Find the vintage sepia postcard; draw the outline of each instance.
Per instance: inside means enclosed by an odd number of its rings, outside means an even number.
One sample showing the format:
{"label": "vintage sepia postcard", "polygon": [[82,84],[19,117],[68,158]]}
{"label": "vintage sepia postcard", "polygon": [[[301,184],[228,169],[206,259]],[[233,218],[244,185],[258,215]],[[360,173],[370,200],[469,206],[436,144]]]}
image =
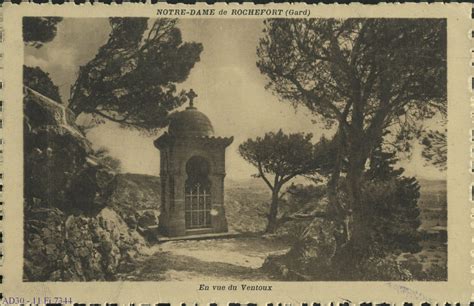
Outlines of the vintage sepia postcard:
{"label": "vintage sepia postcard", "polygon": [[454,4],[309,5],[303,4],[125,5],[3,5],[4,59],[2,82],[4,165],[3,211],[3,304],[90,303],[165,303],[178,304],[279,303],[300,305],[304,303],[467,303],[472,300],[474,277],[472,178],[471,131],[472,18],[470,5]]}

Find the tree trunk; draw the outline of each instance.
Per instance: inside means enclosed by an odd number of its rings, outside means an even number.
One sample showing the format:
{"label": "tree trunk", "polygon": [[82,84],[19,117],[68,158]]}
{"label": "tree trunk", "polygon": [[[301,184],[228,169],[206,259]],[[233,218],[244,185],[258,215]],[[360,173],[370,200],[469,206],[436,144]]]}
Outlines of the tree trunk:
{"label": "tree trunk", "polygon": [[268,215],[268,222],[267,227],[265,231],[267,233],[274,233],[277,227],[277,218],[278,212],[279,196],[278,198],[279,191],[275,188],[272,192],[272,196],[271,200],[270,211]]}
{"label": "tree trunk", "polygon": [[349,225],[350,235],[351,239],[354,244],[353,246],[358,248],[365,249],[368,245],[368,237],[369,233],[366,226],[367,216],[367,212],[364,204],[361,198],[361,183],[363,172],[363,168],[359,167],[354,167],[354,169],[349,169],[347,176],[348,192],[350,206],[350,210],[352,213],[352,220]]}
{"label": "tree trunk", "polygon": [[345,144],[344,131],[340,128],[335,137],[337,137],[337,152],[335,158],[334,168],[333,168],[327,185],[328,187],[328,198],[330,206],[329,205],[328,212],[329,218],[337,221],[343,217],[344,213],[342,209],[338,200],[337,193],[337,188],[339,183],[341,168],[341,164],[343,156],[343,148]]}
{"label": "tree trunk", "polygon": [[365,163],[367,159],[364,148],[361,146],[356,150],[350,150],[349,164],[346,178],[349,208],[348,225],[348,235],[349,239],[346,245],[340,251],[338,255],[339,263],[340,267],[350,279],[359,279],[361,271],[357,268],[362,260],[367,256],[367,252],[370,245],[370,236],[371,232],[367,223],[367,219],[369,214],[361,197],[362,179],[364,171]]}

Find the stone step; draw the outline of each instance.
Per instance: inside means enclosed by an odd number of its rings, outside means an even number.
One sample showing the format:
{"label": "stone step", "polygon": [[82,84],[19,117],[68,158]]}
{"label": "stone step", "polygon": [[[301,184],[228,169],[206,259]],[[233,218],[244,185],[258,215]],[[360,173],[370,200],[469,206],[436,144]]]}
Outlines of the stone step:
{"label": "stone step", "polygon": [[215,233],[197,234],[182,236],[172,237],[168,237],[160,235],[157,235],[157,237],[158,243],[162,243],[170,241],[191,240],[197,240],[218,239],[234,238],[237,237],[242,236],[242,234],[237,232],[231,231],[227,232],[221,233]]}

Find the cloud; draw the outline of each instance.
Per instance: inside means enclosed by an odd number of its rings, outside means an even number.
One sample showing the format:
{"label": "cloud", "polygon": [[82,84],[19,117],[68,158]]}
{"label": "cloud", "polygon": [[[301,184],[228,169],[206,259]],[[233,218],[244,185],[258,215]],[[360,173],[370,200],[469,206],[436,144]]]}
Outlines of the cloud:
{"label": "cloud", "polygon": [[64,100],[68,100],[70,87],[75,82],[79,66],[88,62],[97,52],[98,48],[106,42],[110,29],[107,18],[66,18],[58,24],[57,34],[53,41],[45,44],[39,49],[28,47],[25,48],[25,64],[30,65],[37,65],[45,71],[49,73],[53,81],[60,88],[60,93]]}
{"label": "cloud", "polygon": [[136,131],[121,128],[115,123],[108,122],[92,129],[86,136],[93,144],[94,149],[98,149],[104,147],[108,149],[111,156],[120,160],[123,172],[139,173],[153,175],[159,175],[159,151],[154,146],[153,142],[158,136],[145,136]]}
{"label": "cloud", "polygon": [[35,67],[37,66],[44,70],[50,65],[49,61],[46,60],[42,58],[34,56],[35,55],[27,55],[26,57],[25,55],[25,60],[24,62],[26,66]]}

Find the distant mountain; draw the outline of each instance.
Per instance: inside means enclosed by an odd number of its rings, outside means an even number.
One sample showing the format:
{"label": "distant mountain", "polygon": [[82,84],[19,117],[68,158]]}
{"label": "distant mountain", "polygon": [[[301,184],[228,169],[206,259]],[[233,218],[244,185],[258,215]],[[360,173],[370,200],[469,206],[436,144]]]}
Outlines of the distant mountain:
{"label": "distant mountain", "polygon": [[447,199],[447,180],[432,180],[420,179],[419,181],[420,187],[421,185],[420,192],[419,207],[423,209],[424,208],[441,208],[446,207]]}
{"label": "distant mountain", "polygon": [[225,189],[246,188],[262,190],[266,190],[266,191],[270,192],[267,185],[264,182],[261,178],[254,178],[240,179],[226,178],[224,183],[224,187]]}
{"label": "distant mountain", "polygon": [[[254,232],[264,230],[267,221],[266,216],[269,207],[270,197],[270,191],[261,178],[238,179],[225,178],[225,193],[224,198],[226,213],[229,229],[244,232]],[[122,216],[129,225],[133,225],[139,217],[141,211],[154,210],[159,214],[161,199],[161,192],[160,177],[150,175],[126,173],[117,175],[117,186],[111,198],[111,204]],[[422,228],[429,228],[436,225],[445,224],[447,187],[446,180],[434,180],[420,179],[419,183],[421,187],[420,192],[419,206],[421,211]]]}
{"label": "distant mountain", "polygon": [[418,179],[418,181],[421,187],[423,193],[424,192],[435,192],[442,191],[446,192],[447,188],[447,180],[434,180],[422,179]]}
{"label": "distant mountain", "polygon": [[420,215],[422,223],[420,227],[421,230],[429,230],[435,227],[445,227],[447,224],[447,180],[434,180],[420,179],[419,181],[420,187],[420,197],[418,203],[420,209],[421,215]]}
{"label": "distant mountain", "polygon": [[[253,178],[238,180],[226,179],[225,187],[226,191],[225,196],[225,202],[229,226],[236,230],[247,231],[252,231],[263,230],[266,220],[265,215],[268,209],[270,197],[270,193],[269,189],[261,179]],[[426,229],[435,226],[443,226],[446,224],[447,192],[447,180],[438,180],[420,179],[420,196],[418,204],[421,212],[422,229]]]}
{"label": "distant mountain", "polygon": [[270,190],[265,184],[262,179],[256,178],[251,178],[240,180],[226,179],[225,182],[225,192],[224,199],[227,221],[230,230],[242,232],[258,232],[264,230],[267,222],[266,213],[268,212],[270,199],[271,195]]}

